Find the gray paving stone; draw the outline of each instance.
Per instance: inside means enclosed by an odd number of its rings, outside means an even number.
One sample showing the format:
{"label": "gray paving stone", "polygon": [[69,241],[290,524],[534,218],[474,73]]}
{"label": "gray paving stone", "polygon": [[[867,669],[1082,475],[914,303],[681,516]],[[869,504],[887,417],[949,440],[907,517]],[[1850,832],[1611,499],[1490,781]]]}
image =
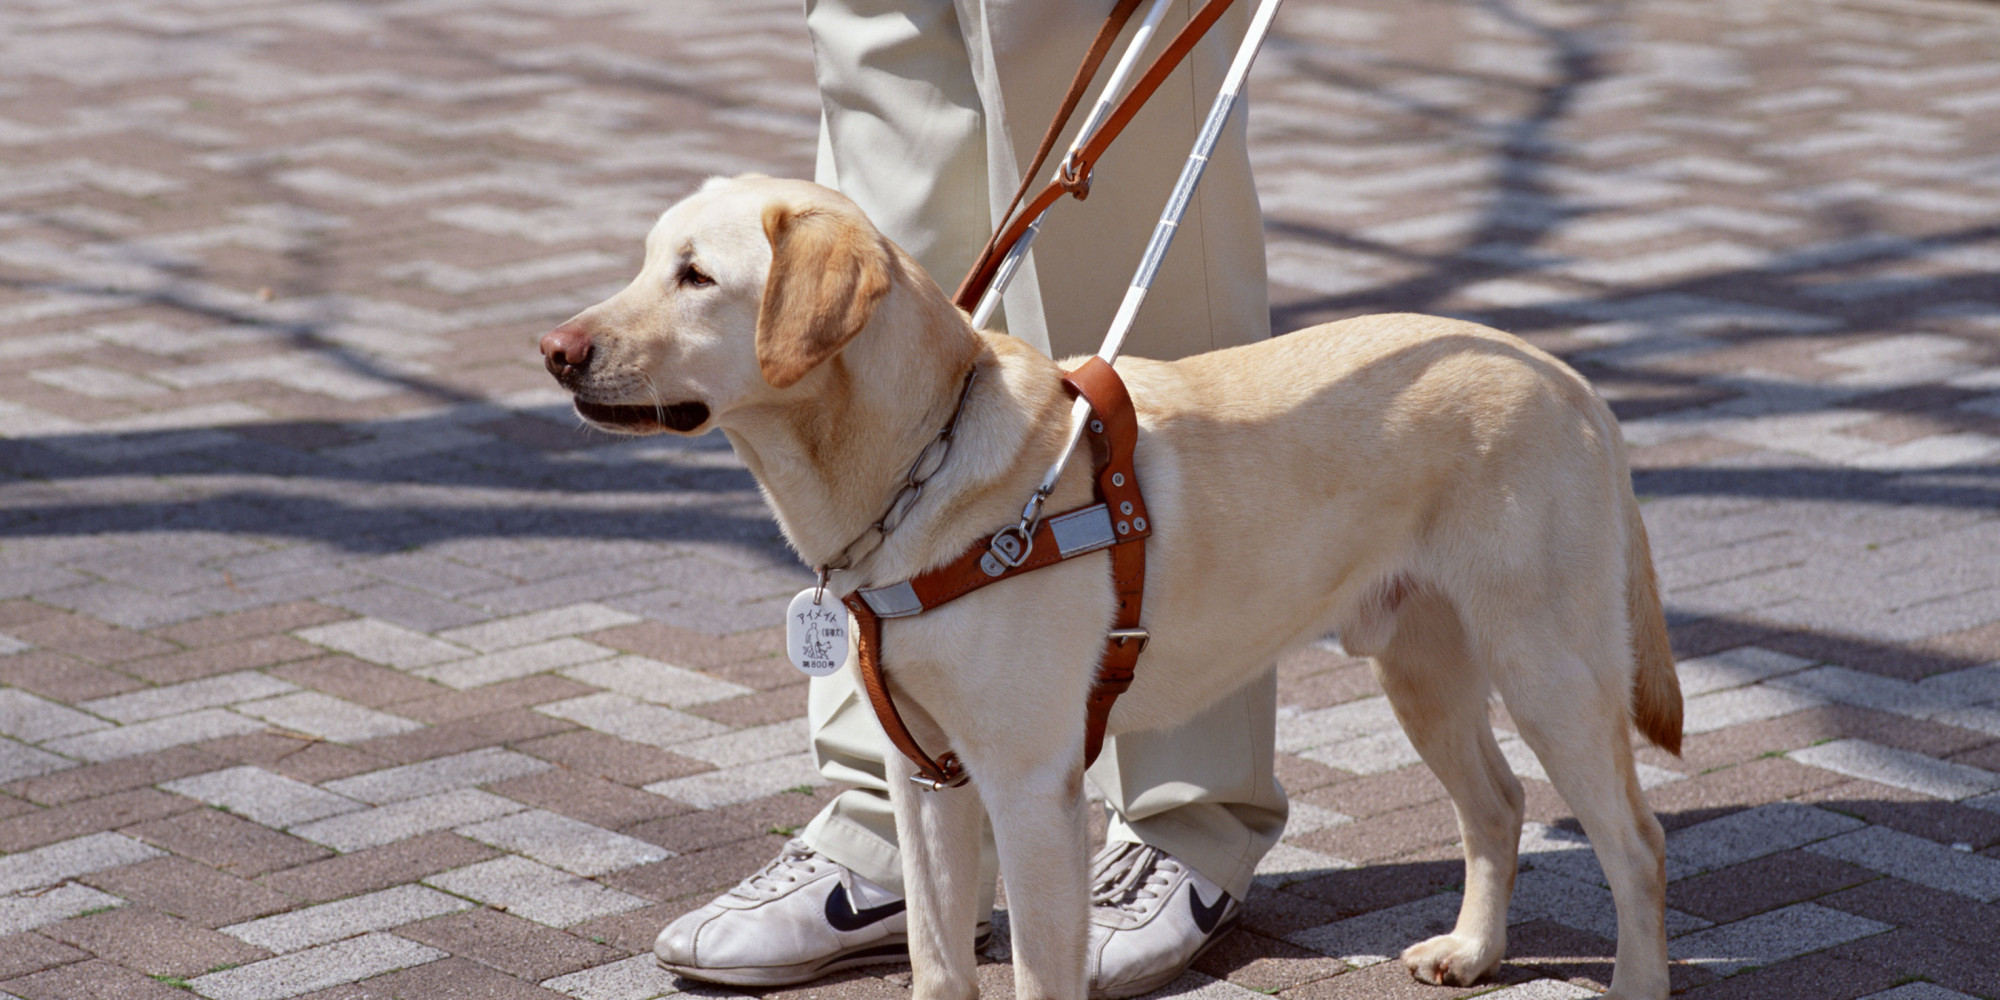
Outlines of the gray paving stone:
{"label": "gray paving stone", "polygon": [[439,638],[485,652],[489,652],[594,631],[638,621],[638,616],[598,604],[585,602],[449,630],[440,633]]}
{"label": "gray paving stone", "polygon": [[701,808],[708,809],[744,802],[798,787],[820,787],[826,783],[809,753],[800,753],[770,760],[656,782],[645,786],[644,790]]}
{"label": "gray paving stone", "polygon": [[293,952],[374,931],[383,931],[410,922],[473,908],[470,902],[420,885],[408,884],[219,928],[221,932],[276,953]]}
{"label": "gray paving stone", "polygon": [[90,912],[125,906],[124,900],[110,894],[72,883],[65,883],[46,890],[0,896],[0,935],[16,934]]}
{"label": "gray paving stone", "polygon": [[[1508,917],[1509,924],[1541,919],[1552,920],[1610,940],[1617,939],[1617,919],[1611,891],[1600,885],[1577,881],[1549,871],[1524,871],[1518,875]],[[1711,926],[1712,922],[1670,907],[1665,910],[1665,920],[1670,938]]]}
{"label": "gray paving stone", "polygon": [[421,729],[422,724],[414,720],[364,707],[318,691],[300,691],[295,693],[235,706],[235,710],[285,728],[339,742],[354,742]]}
{"label": "gray paving stone", "polygon": [[459,834],[581,876],[593,877],[674,857],[675,852],[562,815],[539,809],[533,809],[455,829]]}
{"label": "gray paving stone", "polygon": [[521,857],[509,855],[435,875],[423,880],[426,884],[500,908],[525,919],[555,927],[566,927],[592,919],[640,908],[650,904],[642,898],[623,893]]}
{"label": "gray paving stone", "polygon": [[247,765],[162,783],[159,787],[224,809],[265,825],[281,828],[367,808],[365,804],[259,768]]}
{"label": "gray paving stone", "polygon": [[1667,855],[1671,864],[1685,865],[1684,874],[1719,869],[1856,830],[1866,825],[1861,820],[1797,803],[1779,802],[1763,805],[1677,830],[1668,837]]}
{"label": "gray paving stone", "polygon": [[[542,981],[541,986],[577,1000],[650,1000],[681,991],[678,979],[660,967],[652,955],[641,955]],[[1935,1000],[1929,997],[1909,997],[1894,1000]]]}
{"label": "gray paving stone", "polygon": [[1777,676],[1798,671],[1813,665],[1814,661],[1754,646],[1744,646],[1703,657],[1681,660],[1677,667],[1683,695],[1688,698],[1709,692],[1744,686]]}
{"label": "gray paving stone", "polygon": [[504,797],[473,789],[461,789],[396,802],[293,827],[289,832],[343,852],[351,852],[392,843],[425,833],[451,828],[520,811],[527,807]]}
{"label": "gray paving stone", "polygon": [[1732,726],[1765,720],[1826,704],[1824,700],[1811,695],[1758,684],[1751,686],[1719,691],[1688,698],[1684,706],[1684,731],[1689,734],[1707,733]]}
{"label": "gray paving stone", "polygon": [[1844,739],[1788,753],[1790,759],[1813,766],[1943,799],[1961,800],[2000,789],[2000,774],[1967,765],[1943,761],[1923,755],[1881,746],[1860,739]]}
{"label": "gray paving stone", "polygon": [[1822,666],[1771,681],[1770,686],[1836,702],[1919,718],[1925,718],[1961,706],[1950,699],[1912,683],[1836,666]]}
{"label": "gray paving stone", "polygon": [[385,933],[370,933],[361,936],[189,979],[189,987],[200,995],[215,1000],[280,1000],[445,958],[447,953]]}
{"label": "gray paving stone", "polygon": [[810,732],[805,719],[795,719],[767,725],[738,730],[720,735],[678,744],[674,748],[675,754],[707,762],[725,768],[762,761],[796,752],[796,748],[810,744]]}
{"label": "gray paving stone", "polygon": [[1689,934],[1668,942],[1671,957],[1725,976],[1753,967],[1770,965],[1791,958],[1890,930],[1889,925],[1811,903],[1801,903]]}
{"label": "gray paving stone", "polygon": [[0,734],[28,743],[39,743],[52,738],[106,729],[112,725],[104,720],[13,688],[0,688]]}
{"label": "gray paving stone", "polygon": [[689,741],[728,732],[728,727],[700,717],[645,703],[624,695],[606,692],[548,703],[537,707],[536,711],[629,740],[664,748]]}
{"label": "gray paving stone", "polygon": [[[0,631],[0,656],[9,656],[33,648],[31,644]],[[4,584],[0,584],[0,590],[4,590]]]}
{"label": "gray paving stone", "polygon": [[749,688],[641,656],[628,655],[559,670],[563,676],[641,700],[674,707],[708,703],[752,693]]}
{"label": "gray paving stone", "polygon": [[1947,989],[1933,983],[1923,982],[1914,982],[1888,990],[1871,994],[1859,1000],[1976,1000],[1970,995]]}
{"label": "gray paving stone", "polygon": [[2000,860],[1955,850],[1937,842],[1883,827],[1871,826],[1811,845],[1806,849],[1924,885],[1987,902],[2000,898]]}
{"label": "gray paving stone", "polygon": [[501,651],[416,669],[412,673],[457,689],[463,690],[559,669],[614,656],[617,651],[573,638],[563,638],[505,649]]}
{"label": "gray paving stone", "polygon": [[1303,751],[1297,756],[1357,774],[1381,774],[1420,763],[1421,757],[1400,727],[1389,731],[1353,738]]}
{"label": "gray paving stone", "polygon": [[281,695],[298,690],[297,685],[254,671],[245,670],[183,683],[153,688],[82,702],[78,706],[96,715],[124,723],[144,721],[161,717]]}
{"label": "gray paving stone", "polygon": [[536,757],[497,747],[490,747],[371,772],[324,783],[322,787],[331,792],[375,804],[394,802],[482,785],[541,772],[555,766]]}
{"label": "gray paving stone", "polygon": [[321,601],[376,619],[423,632],[433,632],[481,621],[488,617],[485,613],[463,604],[397,585],[380,586],[344,591],[320,597]]}
{"label": "gray paving stone", "polygon": [[57,884],[81,875],[160,857],[164,852],[121,834],[103,831],[0,857],[0,893],[13,893]]}
{"label": "gray paving stone", "polygon": [[471,650],[379,619],[360,618],[298,630],[294,634],[300,639],[382,665],[408,669],[466,657]]}
{"label": "gray paving stone", "polygon": [[41,775],[77,766],[78,762],[64,757],[28,746],[9,739],[0,739],[0,782]]}
{"label": "gray paving stone", "polygon": [[65,755],[91,761],[109,761],[154,752],[171,747],[266,729],[265,723],[226,710],[209,709],[191,713],[51,740],[44,745],[46,749]]}

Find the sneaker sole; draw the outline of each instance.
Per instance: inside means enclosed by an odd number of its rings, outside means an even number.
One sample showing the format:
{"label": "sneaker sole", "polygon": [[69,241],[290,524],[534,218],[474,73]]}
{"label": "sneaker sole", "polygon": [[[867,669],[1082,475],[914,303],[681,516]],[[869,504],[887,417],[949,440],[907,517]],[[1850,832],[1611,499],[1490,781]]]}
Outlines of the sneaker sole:
{"label": "sneaker sole", "polygon": [[[813,981],[837,971],[862,966],[905,963],[909,961],[907,937],[896,934],[880,943],[835,955],[825,960],[788,966],[721,968],[694,967],[672,964],[656,957],[657,964],[665,970],[686,978],[725,985],[761,987],[795,985]],[[982,930],[975,942],[975,948],[983,948],[991,938],[990,930]]]}
{"label": "sneaker sole", "polygon": [[1242,917],[1242,908],[1240,904],[1229,916],[1222,920],[1208,938],[1189,958],[1185,964],[1150,978],[1114,988],[1101,990],[1093,989],[1088,991],[1088,1000],[1125,1000],[1153,992],[1167,985],[1185,973],[1204,954],[1232,932]]}

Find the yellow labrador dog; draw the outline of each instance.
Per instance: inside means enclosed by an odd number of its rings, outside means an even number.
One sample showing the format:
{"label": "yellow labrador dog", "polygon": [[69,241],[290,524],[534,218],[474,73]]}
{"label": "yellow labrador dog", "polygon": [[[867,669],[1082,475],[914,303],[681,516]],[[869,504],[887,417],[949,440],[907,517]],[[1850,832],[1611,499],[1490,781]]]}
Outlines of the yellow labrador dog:
{"label": "yellow labrador dog", "polygon": [[[1614,896],[1619,927],[1613,997],[1658,998],[1668,994],[1662,831],[1636,783],[1630,731],[1676,750],[1682,709],[1647,544],[1614,417],[1578,374],[1523,340],[1467,322],[1411,314],[1360,317],[1181,361],[1119,360],[1142,426],[1135,463],[1155,527],[1146,549],[1145,625],[1153,634],[1133,686],[1109,716],[1114,733],[1174,725],[1248,680],[1288,648],[1337,629],[1349,651],[1370,657],[1404,730],[1453,797],[1466,849],[1466,892],[1454,932],[1410,945],[1402,960],[1424,982],[1470,984],[1501,962],[1524,798],[1487,722],[1495,690],[1590,838]],[[951,418],[970,367],[979,368],[952,451],[906,519],[836,580],[835,593],[913,578],[1012,522],[1063,441],[1070,406],[1056,364],[1008,336],[974,330],[929,276],[842,196],[810,183],[747,177],[711,181],[658,219],[635,282],[544,337],[544,357],[589,423],[623,433],[723,431],[757,480],[789,540],[808,566],[829,564],[882,513],[914,459]],[[961,1000],[976,995],[974,933],[981,808],[992,817],[1013,914],[1015,978],[1021,1000],[1084,1000],[1087,905],[1083,708],[1114,606],[1106,556],[1089,555],[985,588],[928,614],[885,622],[883,655],[900,709],[926,749],[955,749],[974,779],[970,788],[927,794],[905,779],[914,769],[894,752],[887,761],[906,878],[916,997]],[[1049,511],[1091,501],[1087,449],[1064,476]]]}

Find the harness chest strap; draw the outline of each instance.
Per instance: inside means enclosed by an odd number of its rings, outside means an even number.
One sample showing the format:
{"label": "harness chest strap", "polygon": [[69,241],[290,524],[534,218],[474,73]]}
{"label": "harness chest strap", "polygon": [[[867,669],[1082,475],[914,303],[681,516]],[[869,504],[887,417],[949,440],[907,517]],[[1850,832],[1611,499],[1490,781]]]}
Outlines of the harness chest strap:
{"label": "harness chest strap", "polygon": [[1148,637],[1139,627],[1145,571],[1143,540],[1152,529],[1132,464],[1137,438],[1136,415],[1123,382],[1109,364],[1095,356],[1062,379],[1066,387],[1089,401],[1093,414],[1088,430],[1107,455],[1094,484],[1097,503],[1041,519],[1024,548],[1016,533],[1004,532],[976,543],[950,563],[900,584],[854,591],[843,600],[857,620],[858,665],[865,693],[892,744],[916,765],[922,783],[934,788],[962,784],[967,778],[960,761],[948,750],[933,759],[916,741],[893,704],[881,659],[881,619],[916,615],[995,582],[1109,547],[1116,609],[1099,668],[1086,702],[1086,767],[1100,755],[1110,708],[1132,683],[1137,659]]}

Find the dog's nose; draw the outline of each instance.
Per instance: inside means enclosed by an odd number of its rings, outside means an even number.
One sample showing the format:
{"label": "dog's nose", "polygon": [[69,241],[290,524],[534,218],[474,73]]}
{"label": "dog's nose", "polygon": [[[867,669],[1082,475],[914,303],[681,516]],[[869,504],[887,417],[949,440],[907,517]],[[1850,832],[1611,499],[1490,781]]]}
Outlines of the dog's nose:
{"label": "dog's nose", "polygon": [[580,371],[587,363],[592,351],[592,341],[589,331],[579,323],[571,320],[555,328],[541,338],[539,345],[549,371],[559,378]]}

